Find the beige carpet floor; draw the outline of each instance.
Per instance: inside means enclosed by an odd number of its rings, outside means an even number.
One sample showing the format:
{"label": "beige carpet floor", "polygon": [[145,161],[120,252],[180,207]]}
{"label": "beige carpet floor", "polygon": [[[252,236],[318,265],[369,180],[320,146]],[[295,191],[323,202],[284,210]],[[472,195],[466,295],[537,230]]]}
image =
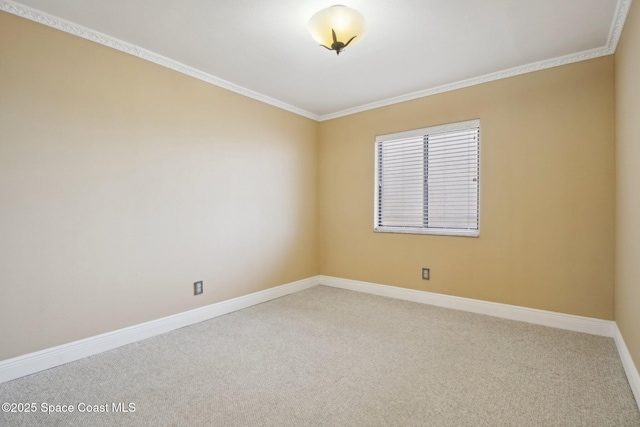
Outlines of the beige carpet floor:
{"label": "beige carpet floor", "polygon": [[[0,413],[1,426],[85,426],[90,425],[201,426],[640,426],[640,416],[612,339],[567,331],[326,287],[319,286],[285,297],[0,385],[1,402],[36,403],[36,413]],[[72,405],[75,412],[47,414],[42,405]],[[119,403],[130,412],[114,412]],[[107,407],[108,412],[87,412],[87,408],[100,410]]]}

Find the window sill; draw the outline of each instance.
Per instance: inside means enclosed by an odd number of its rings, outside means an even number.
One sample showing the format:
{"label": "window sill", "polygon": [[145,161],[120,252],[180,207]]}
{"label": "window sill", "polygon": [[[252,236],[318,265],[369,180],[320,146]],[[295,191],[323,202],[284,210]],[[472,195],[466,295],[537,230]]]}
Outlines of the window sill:
{"label": "window sill", "polygon": [[409,234],[432,235],[467,237],[479,237],[479,230],[465,230],[443,229],[429,229],[402,227],[375,227],[373,232],[384,233]]}

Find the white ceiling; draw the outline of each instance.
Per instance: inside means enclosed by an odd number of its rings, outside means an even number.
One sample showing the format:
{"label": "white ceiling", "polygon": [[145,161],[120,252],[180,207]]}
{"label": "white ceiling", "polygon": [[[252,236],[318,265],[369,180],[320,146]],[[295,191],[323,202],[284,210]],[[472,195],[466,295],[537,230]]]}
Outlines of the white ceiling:
{"label": "white ceiling", "polygon": [[306,27],[309,18],[318,10],[335,4],[333,0],[23,0],[18,2],[0,0],[0,9],[26,17],[153,61],[204,80],[317,120],[323,120],[392,103],[518,74],[614,53],[631,0],[347,0],[343,3],[360,11],[367,20],[368,34],[360,43],[339,56],[315,44]]}

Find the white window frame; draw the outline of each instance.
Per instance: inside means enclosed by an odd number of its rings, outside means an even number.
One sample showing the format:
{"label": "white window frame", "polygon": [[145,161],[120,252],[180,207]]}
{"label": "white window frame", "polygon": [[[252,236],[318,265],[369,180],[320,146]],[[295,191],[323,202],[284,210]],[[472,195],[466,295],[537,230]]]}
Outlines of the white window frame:
{"label": "white window frame", "polygon": [[422,234],[456,236],[479,237],[480,229],[480,155],[481,136],[478,138],[477,169],[478,167],[477,184],[477,228],[466,229],[442,227],[437,228],[431,227],[391,226],[386,226],[378,224],[379,218],[380,202],[379,197],[381,184],[380,181],[380,159],[379,148],[381,143],[386,142],[452,131],[463,130],[470,130],[476,128],[480,129],[480,119],[441,125],[402,132],[377,136],[375,142],[375,166],[374,173],[375,177],[374,194],[374,232],[383,232],[413,234]]}

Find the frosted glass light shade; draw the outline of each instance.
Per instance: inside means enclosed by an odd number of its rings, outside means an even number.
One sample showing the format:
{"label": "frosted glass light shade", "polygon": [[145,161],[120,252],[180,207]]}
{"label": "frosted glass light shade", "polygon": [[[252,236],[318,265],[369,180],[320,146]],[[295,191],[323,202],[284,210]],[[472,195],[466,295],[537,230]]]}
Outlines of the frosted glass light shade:
{"label": "frosted glass light shade", "polygon": [[336,32],[336,40],[344,45],[346,44],[350,47],[360,42],[365,34],[365,20],[362,14],[355,10],[346,6],[336,5],[319,11],[311,17],[308,24],[309,30],[314,40],[318,43],[330,49],[334,49],[339,53],[341,49],[335,49],[332,30]]}

